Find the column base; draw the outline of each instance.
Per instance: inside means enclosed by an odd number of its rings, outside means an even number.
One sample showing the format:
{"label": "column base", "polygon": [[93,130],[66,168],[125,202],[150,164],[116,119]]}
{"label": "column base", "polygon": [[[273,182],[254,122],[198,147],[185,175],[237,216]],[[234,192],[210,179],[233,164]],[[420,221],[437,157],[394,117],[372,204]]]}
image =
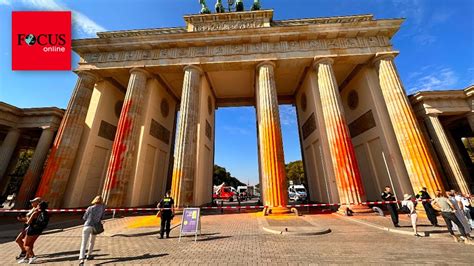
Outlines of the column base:
{"label": "column base", "polygon": [[291,212],[289,208],[285,207],[268,207],[264,209],[264,213],[267,215],[281,215],[290,214]]}
{"label": "column base", "polygon": [[356,204],[353,205],[341,205],[338,210],[337,213],[344,215],[349,216],[353,214],[367,214],[374,213],[374,211],[366,205]]}

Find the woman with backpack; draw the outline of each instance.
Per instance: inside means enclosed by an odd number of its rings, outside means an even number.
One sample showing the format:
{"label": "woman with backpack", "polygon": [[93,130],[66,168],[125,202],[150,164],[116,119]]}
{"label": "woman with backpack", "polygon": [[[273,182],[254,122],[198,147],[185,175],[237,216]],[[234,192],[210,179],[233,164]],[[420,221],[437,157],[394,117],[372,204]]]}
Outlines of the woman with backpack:
{"label": "woman with backpack", "polygon": [[49,220],[49,216],[47,212],[48,205],[47,202],[41,201],[34,212],[29,218],[27,222],[28,226],[26,230],[26,236],[24,242],[24,247],[26,251],[26,256],[21,260],[17,263],[27,263],[32,264],[37,258],[35,255],[33,250],[34,244],[43,231],[47,227]]}
{"label": "woman with backpack", "polygon": [[410,218],[411,219],[411,223],[414,230],[414,236],[418,237],[422,236],[418,234],[417,229],[417,215],[415,201],[412,195],[406,194],[404,194],[404,199],[401,203],[402,207],[402,211],[406,212]]}
{"label": "woman with backpack", "polygon": [[[94,247],[96,235],[103,232],[102,219],[105,212],[105,205],[103,204],[103,200],[101,196],[96,196],[91,203],[92,205],[87,208],[85,213],[82,218],[85,222],[84,223],[82,239],[79,258],[81,264],[83,264],[86,259],[88,260],[92,259],[92,252]],[[89,244],[87,257],[85,257],[86,246]]]}
{"label": "woman with backpack", "polygon": [[30,200],[30,205],[31,203],[32,207],[29,212],[25,214],[27,215],[18,215],[17,220],[24,223],[23,229],[21,231],[18,235],[15,241],[19,246],[21,250],[21,253],[15,259],[19,260],[23,259],[26,255],[26,251],[24,247],[25,245],[24,241],[26,237],[26,235],[27,229],[29,225],[27,223],[28,220],[33,214],[36,211],[38,204],[43,200],[39,197],[33,198],[35,199]]}

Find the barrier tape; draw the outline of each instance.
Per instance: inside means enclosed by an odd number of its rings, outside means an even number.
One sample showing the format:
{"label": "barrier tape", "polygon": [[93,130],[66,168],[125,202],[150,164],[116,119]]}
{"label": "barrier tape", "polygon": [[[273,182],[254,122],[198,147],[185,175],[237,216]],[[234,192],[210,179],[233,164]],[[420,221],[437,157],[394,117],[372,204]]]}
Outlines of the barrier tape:
{"label": "barrier tape", "polygon": [[[233,209],[263,209],[269,206],[203,206],[205,207],[198,207],[203,210]],[[354,203],[317,203],[315,204],[299,204],[287,205],[286,208],[301,207],[326,207],[346,205],[354,205]],[[147,211],[157,211],[161,208],[106,208],[105,211],[108,212],[124,212]],[[70,209],[47,209],[48,212],[55,213],[70,213],[85,212],[87,208],[72,208]],[[401,203],[401,201],[370,201],[361,203],[358,205],[373,205],[394,204]],[[0,213],[17,213],[28,212],[31,210],[24,209],[14,210],[0,209]],[[432,200],[424,199],[422,200],[414,200],[414,202],[429,202]],[[173,208],[176,210],[181,210],[185,208],[180,207],[178,208]],[[169,208],[164,208],[160,210],[169,210]]]}

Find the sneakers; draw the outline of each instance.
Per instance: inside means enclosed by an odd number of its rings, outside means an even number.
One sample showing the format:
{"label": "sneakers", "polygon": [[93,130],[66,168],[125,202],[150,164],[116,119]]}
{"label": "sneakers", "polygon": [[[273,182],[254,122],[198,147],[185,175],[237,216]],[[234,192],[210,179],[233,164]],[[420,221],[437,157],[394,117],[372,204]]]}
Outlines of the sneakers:
{"label": "sneakers", "polygon": [[23,259],[26,255],[26,253],[25,252],[22,252],[17,256],[14,258],[17,260]]}
{"label": "sneakers", "polygon": [[413,235],[416,237],[423,237],[419,234],[417,233]]}
{"label": "sneakers", "polygon": [[29,264],[33,264],[37,259],[36,255],[35,257],[33,257],[29,258],[29,259],[25,257],[22,259],[18,261],[18,264],[28,263]]}
{"label": "sneakers", "polygon": [[22,258],[22,259],[18,261],[18,264],[28,263],[29,261],[30,260],[26,258]]}
{"label": "sneakers", "polygon": [[460,242],[461,240],[456,236],[454,235],[452,236],[455,242]]}

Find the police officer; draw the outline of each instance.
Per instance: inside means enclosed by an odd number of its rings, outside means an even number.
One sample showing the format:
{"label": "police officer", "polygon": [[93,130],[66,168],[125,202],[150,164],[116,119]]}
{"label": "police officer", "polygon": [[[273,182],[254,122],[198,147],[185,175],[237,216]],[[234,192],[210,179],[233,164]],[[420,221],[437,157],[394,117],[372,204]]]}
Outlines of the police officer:
{"label": "police officer", "polygon": [[[430,202],[431,201],[423,201],[422,204],[424,208],[428,218],[430,222],[433,226],[439,226],[438,223],[436,215],[436,213]],[[417,199],[427,200],[431,200],[431,198],[427,191],[426,187],[423,187],[419,193],[416,196]]]}
{"label": "police officer", "polygon": [[[170,195],[170,191],[167,191],[164,198],[159,202],[158,206],[159,210],[160,208],[161,216],[160,239],[162,239],[165,231],[166,230],[166,238],[169,238],[170,229],[170,225],[171,221],[174,216],[174,201],[172,197]],[[165,228],[166,225],[166,229]]]}
{"label": "police officer", "polygon": [[[398,207],[396,203],[388,203],[386,205],[391,215],[391,217],[394,227],[400,227],[399,222],[398,211]],[[384,191],[381,193],[381,197],[383,201],[394,201],[396,200],[391,190],[391,187],[387,186],[386,186]]]}

